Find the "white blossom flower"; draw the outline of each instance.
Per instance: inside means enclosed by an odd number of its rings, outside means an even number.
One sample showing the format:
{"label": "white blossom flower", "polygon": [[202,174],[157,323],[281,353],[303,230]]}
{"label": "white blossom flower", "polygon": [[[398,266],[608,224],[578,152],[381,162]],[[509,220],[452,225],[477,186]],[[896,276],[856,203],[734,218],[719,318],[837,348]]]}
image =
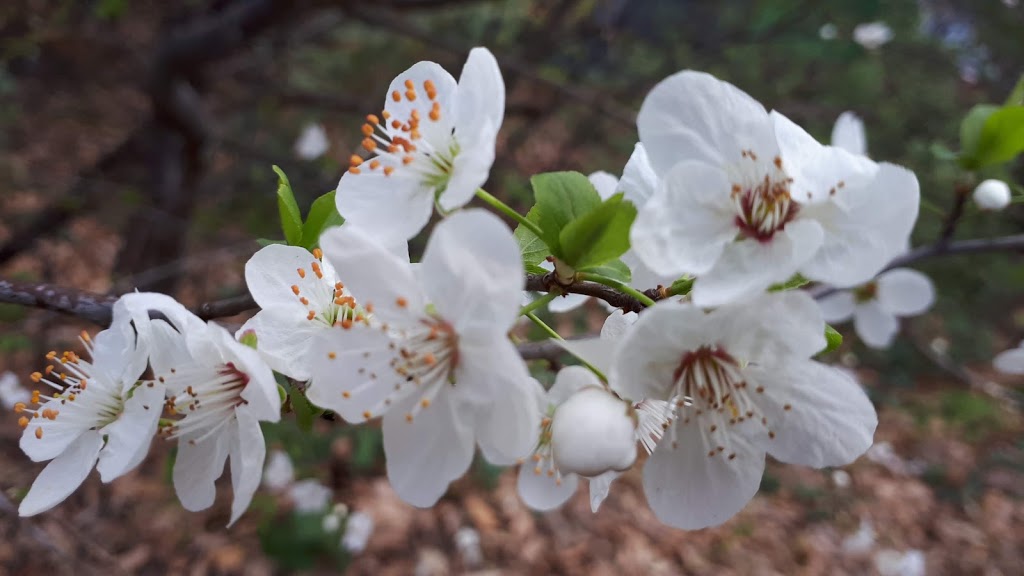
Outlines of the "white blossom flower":
{"label": "white blossom flower", "polygon": [[364,512],[354,511],[347,517],[345,525],[345,531],[341,540],[341,546],[347,551],[351,553],[361,553],[366,547],[374,528],[374,519]]}
{"label": "white blossom flower", "polygon": [[314,123],[309,123],[304,127],[302,132],[294,145],[294,151],[297,157],[303,160],[311,161],[321,157],[327,152],[330,146],[326,132],[322,125]]}
{"label": "white blossom flower", "polygon": [[245,276],[248,289],[261,310],[241,327],[235,336],[239,337],[250,330],[256,331],[257,349],[273,370],[300,381],[309,380],[312,342],[315,335],[336,325],[349,324],[365,319],[365,311],[358,307],[355,300],[345,289],[330,261],[323,261],[323,252],[316,248],[312,253],[303,248],[276,244],[261,248],[245,265]]}
{"label": "white blossom flower", "polygon": [[174,301],[151,307],[168,319],[151,321],[153,345],[150,361],[155,380],[166,384],[168,393],[167,408],[172,418],[160,429],[167,437],[179,441],[172,477],[178,498],[187,510],[198,511],[211,507],[216,497],[215,481],[222,474],[226,460],[230,462],[233,499],[229,526],[233,524],[247,508],[261,480],[266,453],[265,441],[259,422],[276,422],[280,419],[281,401],[272,371],[255,350],[236,341],[225,329],[214,323],[204,323]]}
{"label": "white blossom flower", "polygon": [[822,40],[835,40],[838,36],[838,31],[837,26],[833,23],[829,22],[829,23],[824,24],[820,27],[818,32],[819,36]]}
{"label": "white blossom flower", "polygon": [[622,341],[610,375],[614,388],[628,398],[678,399],[676,418],[644,467],[644,485],[647,499],[657,517],[667,524],[684,529],[696,529],[720,524],[742,509],[757,491],[763,472],[766,452],[784,462],[816,467],[837,466],[851,462],[869,448],[877,422],[876,411],[859,385],[840,371],[809,359],[825,347],[824,324],[817,306],[806,293],[791,291],[765,294],[741,304],[726,305],[707,313],[697,306],[666,301],[646,310]]}
{"label": "white blossom flower", "polygon": [[1020,375],[1024,375],[1024,341],[1022,341],[1020,346],[1000,353],[994,358],[993,363],[994,367],[999,371],[1007,374]]}
{"label": "white blossom flower", "polygon": [[314,404],[332,410],[349,422],[362,422],[381,415],[388,476],[397,493],[406,501],[421,508],[433,505],[452,482],[468,469],[477,443],[489,461],[509,464],[529,453],[537,438],[539,420],[526,366],[506,334],[518,315],[524,273],[515,238],[497,217],[481,210],[462,210],[435,227],[416,275],[410,267],[371,239],[362,228],[345,226],[327,232],[320,238],[327,258],[336,268],[351,272],[346,285],[376,320],[328,331],[319,336],[313,347],[313,379],[307,395]]}
{"label": "white blossom flower", "polygon": [[339,183],[336,198],[338,211],[349,224],[362,228],[378,237],[409,239],[416,235],[429,220],[435,200],[443,211],[449,211],[464,206],[487,179],[494,160],[496,137],[503,121],[505,98],[503,78],[493,56],[486,48],[475,48],[470,53],[458,82],[435,62],[419,62],[392,81],[381,117],[370,115],[363,127],[363,148],[375,156],[365,161],[358,156],[351,157],[350,167]]}
{"label": "white blossom flower", "polygon": [[863,121],[853,112],[847,111],[840,114],[834,125],[831,137],[831,146],[843,149],[855,155],[862,156],[867,156],[867,141]]}
{"label": "white blossom flower", "polygon": [[293,462],[287,453],[281,450],[275,450],[270,453],[263,473],[262,484],[269,489],[276,491],[280,491],[285,489],[295,481]]}
{"label": "white blossom flower", "polygon": [[853,34],[854,41],[869,50],[874,50],[878,49],[889,42],[893,39],[893,33],[891,28],[883,22],[877,21],[875,22],[858,24],[854,29]]}
{"label": "white blossom flower", "polygon": [[456,549],[457,549],[465,567],[470,568],[477,567],[483,563],[483,552],[480,543],[480,535],[476,530],[468,526],[464,526],[457,530],[454,537]]}
{"label": "white blossom flower", "polygon": [[[88,360],[69,350],[60,355],[52,351],[46,355],[51,364],[44,372],[33,373],[31,380],[54,390],[48,395],[36,390],[31,396],[31,405],[40,405],[34,410],[24,403],[15,404],[14,410],[22,415],[18,423],[25,429],[19,445],[34,462],[50,461],[37,478],[18,508],[20,516],[31,516],[48,510],[60,503],[79,487],[95,466],[103,481],[109,482],[133,469],[144,459],[156,430],[164,399],[164,387],[158,383],[141,384],[138,380],[147,365],[148,339],[134,305],[147,301],[148,294],[133,294],[121,298],[114,304],[112,326],[91,338],[83,331],[81,341],[92,360]],[[138,337],[132,326],[134,320],[139,328]]]}
{"label": "white blossom flower", "polygon": [[935,298],[934,286],[927,276],[915,270],[904,268],[896,268],[883,273],[870,282],[850,290],[839,290],[818,301],[825,321],[833,323],[842,322],[852,317],[856,333],[867,346],[879,349],[889,348],[899,330],[899,317],[907,317],[921,314],[931,307]]}
{"label": "white blossom flower", "polygon": [[321,512],[330,505],[333,497],[333,491],[321,482],[312,478],[307,478],[292,483],[287,489],[287,495],[294,505],[296,511],[303,513],[314,513]]}
{"label": "white blossom flower", "polygon": [[924,553],[919,550],[910,550],[903,552],[891,549],[884,549],[878,551],[874,556],[874,564],[880,576],[924,576],[926,572],[926,565]]}
{"label": "white blossom flower", "polygon": [[31,394],[29,390],[21,385],[18,376],[12,372],[8,371],[0,375],[0,405],[9,410],[14,408],[17,404],[28,404],[31,399]]}
{"label": "white blossom flower", "polygon": [[981,210],[998,211],[1005,209],[1010,203],[1011,199],[1011,192],[1009,187],[1005,182],[995,179],[987,179],[980,183],[975,189],[973,193],[973,197],[974,201]]}
{"label": "white blossom flower", "polygon": [[878,164],[838,148],[824,146],[778,112],[767,113],[760,104],[735,87],[706,74],[684,70],[659,83],[646,98],[638,117],[639,136],[659,182],[657,191],[640,210],[630,234],[634,251],[652,270],[673,278],[685,274],[697,276],[691,295],[695,304],[708,307],[752,296],[799,273],[807,278],[843,287],[861,284],[875,275],[906,243],[917,215],[920,192],[914,173],[891,164]]}

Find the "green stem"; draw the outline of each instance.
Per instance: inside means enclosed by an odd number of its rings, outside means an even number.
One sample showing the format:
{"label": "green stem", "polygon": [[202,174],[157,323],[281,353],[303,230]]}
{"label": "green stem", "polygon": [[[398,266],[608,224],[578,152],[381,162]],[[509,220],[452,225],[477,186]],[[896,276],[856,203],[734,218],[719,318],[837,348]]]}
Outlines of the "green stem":
{"label": "green stem", "polygon": [[546,305],[555,298],[560,296],[561,294],[554,292],[543,295],[522,308],[521,309],[519,315],[526,315]]}
{"label": "green stem", "polygon": [[582,280],[587,280],[611,287],[631,296],[643,304],[648,307],[655,305],[655,301],[650,298],[641,292],[619,281],[598,274],[582,272],[577,275]]}
{"label": "green stem", "polygon": [[538,226],[498,199],[481,188],[476,191],[476,196],[503,214],[516,221],[525,228],[529,230],[539,238],[542,237],[543,233]]}
{"label": "green stem", "polygon": [[[544,322],[532,312],[527,312],[523,314],[552,338],[558,340],[564,340],[556,331]],[[579,356],[573,354],[581,363],[584,366],[595,374],[603,382],[608,383],[606,375],[600,370]],[[571,354],[572,352],[565,350]]]}

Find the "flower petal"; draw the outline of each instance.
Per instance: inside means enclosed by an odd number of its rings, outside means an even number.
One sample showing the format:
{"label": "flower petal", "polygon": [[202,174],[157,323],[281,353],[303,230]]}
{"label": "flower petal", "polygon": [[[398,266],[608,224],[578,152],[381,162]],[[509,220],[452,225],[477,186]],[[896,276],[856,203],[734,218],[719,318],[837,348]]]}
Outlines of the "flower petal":
{"label": "flower petal", "polygon": [[553,313],[565,313],[576,309],[585,304],[589,297],[581,294],[576,294],[570,293],[556,298],[549,302],[548,309]]}
{"label": "flower petal", "polygon": [[19,505],[19,515],[23,517],[35,515],[48,510],[62,502],[82,484],[95,465],[103,444],[103,437],[97,431],[87,431],[70,444],[64,452],[50,462],[37,477],[28,493]]}
{"label": "flower petal", "polygon": [[683,162],[672,169],[661,182],[660,188],[639,211],[630,234],[632,248],[642,261],[655,272],[666,275],[699,274],[707,272],[719,258],[725,245],[736,236],[734,209],[730,199],[730,185],[725,172],[711,165],[697,162]]}
{"label": "flower petal", "polygon": [[338,211],[347,221],[343,228],[360,227],[383,243],[393,243],[395,239],[407,240],[417,235],[428,222],[433,211],[433,195],[431,190],[422,184],[417,175],[398,170],[388,176],[379,171],[364,171],[358,174],[346,172],[339,182],[336,195],[336,204]]}
{"label": "flower petal", "polygon": [[1024,348],[1015,348],[999,353],[993,360],[994,367],[1001,372],[1015,375],[1024,374]]}
{"label": "flower petal", "polygon": [[[453,115],[457,104],[457,85],[455,79],[442,67],[436,63],[422,60],[394,78],[390,85],[385,100],[384,109],[392,116],[392,121],[407,122],[416,110],[422,120],[419,125],[419,129],[426,141],[435,142],[448,137],[455,119]],[[440,105],[440,121],[427,121],[435,101]],[[389,124],[385,124],[385,130],[391,135],[400,135],[408,138],[408,133],[393,127]],[[435,91],[435,98],[429,98],[425,84],[431,82]],[[411,82],[416,97],[413,101],[408,98],[409,87],[406,82]],[[397,100],[393,97],[397,91],[399,96]]]}
{"label": "flower petal", "polygon": [[586,361],[601,371],[607,374],[612,367],[615,355],[619,347],[618,342],[599,338],[581,338],[566,340],[558,340],[554,342],[573,355]]}
{"label": "flower petal", "polygon": [[823,319],[827,322],[842,322],[847,320],[853,316],[855,307],[855,299],[852,292],[843,290],[838,290],[830,294],[817,300],[819,306],[823,315]]}
{"label": "flower petal", "polygon": [[313,338],[322,330],[327,329],[323,325],[307,320],[305,316],[298,317],[275,310],[263,309],[247,321],[236,333],[237,339],[251,329],[257,336],[257,349],[262,358],[273,370],[299,381],[310,380],[310,351]]}
{"label": "flower petal", "polygon": [[508,228],[497,216],[480,209],[470,209],[451,215],[435,227],[424,253],[421,277],[425,292],[441,316],[453,324],[456,331],[462,338],[506,332],[517,318],[523,283],[523,267],[516,241]]}
{"label": "flower petal", "polygon": [[799,126],[777,111],[772,111],[771,116],[786,172],[792,180],[790,189],[794,199],[799,202],[827,200],[831,194],[845,188],[860,188],[868,184],[877,172],[878,166],[868,158],[853,154],[841,148],[822,145]]}
{"label": "flower petal", "polygon": [[876,411],[861,387],[855,380],[841,370],[813,361],[791,361],[771,365],[751,365],[744,371],[750,381],[765,387],[763,398],[768,402],[759,402],[776,437],[767,444],[768,451],[772,456],[784,462],[818,468],[849,464],[865,452],[872,444],[877,421]]}
{"label": "flower petal", "polygon": [[517,489],[520,496],[526,506],[534,510],[543,512],[555,509],[563,505],[576,491],[579,480],[575,474],[568,474],[557,478],[549,475],[531,461],[521,464],[517,479]]}
{"label": "flower petal", "polygon": [[616,193],[618,186],[618,179],[613,175],[605,171],[597,171],[588,175],[588,179],[598,193],[602,200],[606,200]]}
{"label": "flower petal", "polygon": [[257,351],[235,340],[229,332],[211,321],[209,326],[213,342],[219,350],[224,363],[234,364],[235,369],[248,376],[248,382],[241,394],[247,410],[260,421],[276,422],[280,420],[281,400],[273,373]]}
{"label": "flower petal", "polygon": [[705,443],[697,425],[682,426],[678,425],[678,442],[672,442],[669,437],[660,443],[644,467],[643,483],[648,503],[655,514],[663,523],[686,530],[693,530],[720,525],[740,511],[752,498],[759,488],[764,469],[764,450],[740,433],[730,433],[730,452],[737,455],[731,460],[722,453],[709,457],[709,446]]}
{"label": "flower petal", "polygon": [[193,439],[186,436],[180,439],[172,475],[174,487],[180,502],[187,511],[199,511],[210,507],[214,503],[216,494],[215,481],[222,474],[225,462],[228,457],[230,440],[227,433],[218,433],[200,442],[193,443]]}
{"label": "flower petal", "polygon": [[624,198],[632,202],[638,209],[642,208],[654,194],[658,186],[658,178],[650,164],[646,151],[642,143],[637,143],[623,171],[622,177],[618,183],[617,189],[624,192]]}
{"label": "flower petal", "polygon": [[812,298],[805,291],[784,291],[764,294],[740,305],[719,309],[714,313],[723,333],[721,344],[732,354],[746,362],[762,363],[779,358],[807,359],[816,354],[826,347],[824,332],[824,322],[819,309]]}
{"label": "flower petal", "polygon": [[871,300],[857,306],[854,315],[854,327],[857,334],[864,343],[871,348],[882,349],[888,348],[891,344],[899,330],[899,323],[896,317],[881,306],[877,300]]}
{"label": "flower petal", "polygon": [[923,313],[933,304],[935,297],[935,289],[930,279],[922,273],[915,270],[904,268],[898,268],[882,273],[875,281],[877,285],[877,298],[881,307],[897,316],[911,316]]}
{"label": "flower petal", "polygon": [[557,374],[553,385],[547,392],[546,403],[556,407],[561,404],[576,392],[586,387],[601,387],[601,383],[594,373],[582,366],[574,365],[562,368]]}
{"label": "flower petal", "polygon": [[611,485],[622,473],[612,470],[604,473],[589,480],[589,487],[591,507],[592,513],[597,513],[600,506],[607,497]]}
{"label": "flower petal", "polygon": [[754,149],[758,155],[768,158],[778,155],[769,117],[763,106],[741,90],[708,74],[691,71],[682,71],[663,80],[652,89],[643,102],[637,120],[639,134],[654,172],[663,177],[676,163],[685,160],[693,160],[717,166],[724,166],[740,160],[742,151]]}
{"label": "flower petal", "polygon": [[831,137],[831,146],[841,148],[855,155],[867,155],[866,137],[863,122],[857,115],[849,111],[844,111],[837,119],[834,125]]}
{"label": "flower petal", "polygon": [[417,507],[432,507],[447,490],[449,484],[467,471],[473,459],[474,447],[473,431],[470,427],[475,415],[466,413],[464,408],[453,405],[451,394],[439,393],[429,408],[421,410],[411,422],[405,418],[418,400],[411,398],[388,413],[383,419],[383,440],[388,478],[401,499]]}
{"label": "flower petal", "polygon": [[365,230],[347,225],[328,230],[321,237],[321,243],[326,259],[330,261],[336,270],[352,271],[344,280],[346,287],[363,307],[373,304],[375,317],[385,322],[408,321],[410,310],[417,312],[424,310],[426,303],[408,262],[404,261],[377,242]]}
{"label": "flower petal", "polygon": [[[459,79],[457,91],[457,106],[455,122],[455,136],[461,145],[471,144],[478,146],[489,143],[493,159],[494,138],[502,124],[505,111],[505,85],[496,59],[488,49],[481,47],[471,49]],[[470,134],[485,126],[489,128],[485,133],[487,142],[481,142],[481,138]]]}
{"label": "flower petal", "polygon": [[617,341],[621,340],[637,321],[639,315],[635,312],[625,312],[620,309],[613,312],[607,317],[602,327],[600,335],[602,339]]}
{"label": "flower petal", "polygon": [[475,195],[477,190],[486,183],[495,157],[495,145],[497,134],[497,128],[488,122],[476,128],[473,141],[468,143],[459,142],[459,151],[453,161],[453,165],[446,188],[437,200],[444,211],[451,211],[466,205]]}
{"label": "flower petal", "polygon": [[859,188],[848,185],[839,190],[832,201],[804,206],[807,216],[818,220],[826,231],[824,243],[813,259],[803,265],[800,271],[805,277],[839,287],[850,287],[865,283],[872,278],[895,256],[906,248],[910,233],[917,218],[920,198],[919,186],[915,175],[910,171],[891,164],[881,163],[875,177],[869,184]]}
{"label": "flower petal", "polygon": [[[356,324],[347,330],[340,329],[324,331],[314,340],[311,355],[311,381],[307,391],[307,398],[316,405],[334,411],[349,423],[361,423],[373,417],[380,416],[385,409],[385,400],[390,397],[394,401],[412,392],[414,388],[397,376],[392,366],[397,354],[390,349],[393,339],[380,329]],[[406,389],[396,391],[396,385]]]}
{"label": "flower petal", "polygon": [[266,448],[262,431],[256,415],[250,412],[247,405],[236,410],[237,423],[232,428],[230,453],[231,473],[233,492],[232,512],[228,527],[234,524],[248,507],[256,490],[260,485],[266,453]]}
{"label": "flower petal", "polygon": [[[264,247],[253,255],[245,265],[246,286],[261,309],[274,311],[282,315],[290,315],[300,318],[305,317],[309,308],[300,302],[299,297],[306,297],[313,302],[315,308],[323,308],[327,303],[322,296],[326,293],[323,280],[319,279],[313,272],[311,264],[316,263],[319,267],[320,263],[308,250],[300,247],[274,244]],[[293,286],[299,288],[299,294],[295,294]],[[300,268],[304,274],[299,274]]]}
{"label": "flower petal", "polygon": [[158,421],[163,409],[165,388],[157,382],[141,383],[135,387],[131,397],[125,401],[123,413],[112,423],[103,428],[101,432],[106,438],[106,444],[100,454],[97,468],[103,482],[109,482],[132,470],[142,462],[147,454],[152,440],[156,433]]}
{"label": "flower petal", "polygon": [[818,223],[810,220],[798,219],[787,224],[784,229],[773,236],[770,241],[763,242],[753,239],[745,239],[727,244],[713,267],[695,281],[691,295],[692,302],[703,307],[713,307],[762,292],[773,284],[784,282],[795,274],[799,266],[813,257],[823,241],[823,231]]}

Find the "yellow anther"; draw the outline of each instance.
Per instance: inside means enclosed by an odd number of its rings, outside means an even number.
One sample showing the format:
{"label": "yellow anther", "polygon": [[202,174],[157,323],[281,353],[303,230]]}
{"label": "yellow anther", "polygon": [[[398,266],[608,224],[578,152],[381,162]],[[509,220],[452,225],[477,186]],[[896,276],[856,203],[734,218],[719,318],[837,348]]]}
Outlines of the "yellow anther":
{"label": "yellow anther", "polygon": [[36,438],[41,440],[43,436],[43,430],[41,427],[37,427],[35,431],[35,436]]}
{"label": "yellow anther", "polygon": [[332,351],[327,354],[328,358],[332,360],[336,359],[337,355],[336,353]]}
{"label": "yellow anther", "polygon": [[425,398],[421,400],[420,404],[422,408],[426,408],[430,406],[430,400]]}
{"label": "yellow anther", "polygon": [[322,260],[323,256],[323,251],[319,248],[314,248],[312,252],[315,258],[319,259],[317,260]]}
{"label": "yellow anther", "polygon": [[18,421],[18,425],[22,428],[26,428],[29,423],[29,418],[28,418],[24,416],[20,417]]}
{"label": "yellow anther", "polygon": [[40,382],[42,378],[42,374],[39,372],[33,372],[30,376],[31,380],[36,383]]}
{"label": "yellow anther", "polygon": [[342,394],[343,398],[347,399],[351,398],[351,393],[348,391],[344,391]]}
{"label": "yellow anther", "polygon": [[292,285],[291,288],[293,294],[298,295],[300,294],[300,290],[298,285]]}

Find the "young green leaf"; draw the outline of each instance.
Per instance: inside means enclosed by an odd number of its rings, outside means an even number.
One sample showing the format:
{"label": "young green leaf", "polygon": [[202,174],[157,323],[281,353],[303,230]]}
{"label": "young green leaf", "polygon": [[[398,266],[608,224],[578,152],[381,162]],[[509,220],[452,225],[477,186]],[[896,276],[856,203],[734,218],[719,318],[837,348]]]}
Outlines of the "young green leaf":
{"label": "young green leaf", "polygon": [[345,219],[337,212],[335,200],[336,191],[332,190],[314,200],[311,206],[305,222],[302,228],[301,245],[305,248],[311,250],[318,245],[320,235],[325,229],[343,224]]}
{"label": "young green leaf", "polygon": [[1002,107],[988,116],[982,127],[974,155],[978,168],[1010,161],[1024,150],[1024,105]]}
{"label": "young green leaf", "polygon": [[[520,249],[521,255],[524,265],[537,265],[547,257],[551,251],[542,239],[537,236],[531,231],[520,224],[515,230],[514,234]],[[539,223],[539,210],[536,205],[527,213],[526,218],[533,223]]]}
{"label": "young green leaf", "polygon": [[768,291],[772,292],[792,290],[807,285],[810,281],[799,274],[797,274],[784,282],[769,286]]}
{"label": "young green leaf", "polygon": [[827,344],[825,349],[818,353],[821,354],[831,352],[837,350],[842,345],[843,339],[842,335],[830,325],[826,323],[825,328],[825,336]]}
{"label": "young green leaf", "polygon": [[292,407],[296,417],[296,422],[300,429],[309,433],[312,429],[313,423],[319,411],[297,387],[292,386],[290,398]]}
{"label": "young green leaf", "polygon": [[556,172],[534,175],[531,180],[536,202],[538,224],[543,234],[542,239],[556,256],[560,255],[559,233],[567,224],[586,213],[597,208],[601,203],[600,197],[593,186],[585,176],[577,172]]}
{"label": "young green leaf", "polygon": [[624,283],[628,284],[631,280],[631,272],[628,266],[620,260],[611,260],[598,265],[590,266],[577,271],[591,273]]}
{"label": "young green leaf", "polygon": [[632,203],[623,200],[623,193],[614,195],[596,208],[576,218],[563,228],[559,235],[559,241],[562,251],[562,259],[575,268],[580,269],[602,264],[617,258],[626,252],[630,247],[629,230],[638,212]]}
{"label": "young green leaf", "polygon": [[277,191],[278,205],[282,228],[289,245],[299,245],[302,238],[302,218],[291,187],[286,174],[276,165],[271,167],[279,178]]}

